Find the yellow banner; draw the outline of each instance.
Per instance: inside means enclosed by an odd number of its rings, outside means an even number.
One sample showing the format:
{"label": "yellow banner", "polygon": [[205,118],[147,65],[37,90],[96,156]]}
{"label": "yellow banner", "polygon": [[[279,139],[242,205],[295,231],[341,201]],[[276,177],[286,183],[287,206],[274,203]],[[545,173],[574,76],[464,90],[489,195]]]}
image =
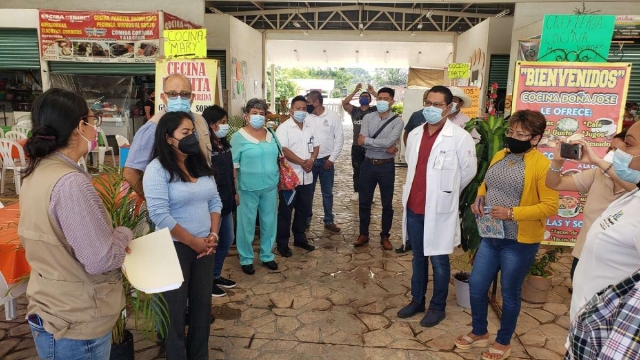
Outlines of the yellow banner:
{"label": "yellow banner", "polygon": [[468,79],[470,76],[470,63],[452,63],[448,65],[448,79]]}
{"label": "yellow banner", "polygon": [[467,116],[471,119],[479,117],[480,103],[480,99],[481,89],[476,87],[460,87],[464,92],[472,101],[471,107],[461,109],[461,112]]}
{"label": "yellow banner", "polygon": [[188,29],[186,30],[164,30],[163,35],[165,41],[164,44],[164,52],[165,58],[171,59],[174,58],[183,58],[187,59],[192,58],[207,58],[207,48],[206,29]]}
{"label": "yellow banner", "polygon": [[164,109],[164,104],[160,98],[163,88],[164,79],[173,74],[181,74],[187,77],[191,83],[193,100],[191,108],[191,111],[200,114],[204,111],[205,108],[215,103],[217,86],[216,85],[217,75],[219,64],[218,60],[210,59],[176,60],[167,60],[161,59],[156,62],[156,78],[155,82],[156,88],[156,104],[157,110]]}

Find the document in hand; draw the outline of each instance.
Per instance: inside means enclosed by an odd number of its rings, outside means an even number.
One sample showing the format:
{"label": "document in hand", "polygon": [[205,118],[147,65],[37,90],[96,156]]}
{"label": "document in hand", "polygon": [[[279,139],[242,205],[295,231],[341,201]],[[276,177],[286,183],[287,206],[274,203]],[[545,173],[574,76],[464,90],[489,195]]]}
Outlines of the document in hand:
{"label": "document in hand", "polygon": [[179,288],[184,280],[181,268],[170,232],[167,228],[165,228],[149,234],[135,239],[128,245],[131,250],[131,254],[127,254],[122,268],[125,275],[131,284],[137,289],[146,293],[157,293],[172,290]]}

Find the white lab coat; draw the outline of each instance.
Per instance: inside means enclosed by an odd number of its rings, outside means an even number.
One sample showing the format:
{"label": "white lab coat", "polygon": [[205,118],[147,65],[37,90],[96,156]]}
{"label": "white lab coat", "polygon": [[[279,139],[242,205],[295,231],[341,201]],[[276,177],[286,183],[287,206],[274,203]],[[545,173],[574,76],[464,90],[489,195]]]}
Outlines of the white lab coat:
{"label": "white lab coat", "polygon": [[[459,245],[461,240],[459,216],[458,212],[460,192],[473,180],[477,170],[477,164],[474,140],[467,131],[447,120],[435,142],[428,160],[424,228],[424,256],[451,254],[455,246]],[[408,134],[405,157],[408,167],[406,182],[403,186],[403,192],[402,201],[404,210],[403,215],[403,244],[407,241],[406,208],[414,177],[419,154],[419,150],[424,131],[424,126],[419,126]]]}

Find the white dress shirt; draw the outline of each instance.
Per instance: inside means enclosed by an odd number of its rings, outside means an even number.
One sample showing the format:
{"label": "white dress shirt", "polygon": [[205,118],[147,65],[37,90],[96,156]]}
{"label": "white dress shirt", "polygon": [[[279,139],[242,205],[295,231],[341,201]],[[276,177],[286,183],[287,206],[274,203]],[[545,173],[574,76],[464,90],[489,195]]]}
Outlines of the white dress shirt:
{"label": "white dress shirt", "polygon": [[[317,146],[317,142],[314,136],[315,132],[311,125],[304,120],[302,130],[294,119],[288,119],[277,128],[276,135],[282,147],[288,149],[303,160],[310,159],[313,152],[313,148]],[[313,183],[313,172],[305,172],[301,165],[296,164],[289,162],[299,179],[301,185],[307,185]]]}
{"label": "white dress shirt", "polygon": [[331,110],[325,108],[323,113],[319,116],[312,114],[307,115],[305,122],[313,126],[316,139],[315,143],[320,146],[319,150],[318,159],[329,156],[329,160],[334,163],[341,153],[343,147],[344,139],[342,126],[342,122],[338,114]]}

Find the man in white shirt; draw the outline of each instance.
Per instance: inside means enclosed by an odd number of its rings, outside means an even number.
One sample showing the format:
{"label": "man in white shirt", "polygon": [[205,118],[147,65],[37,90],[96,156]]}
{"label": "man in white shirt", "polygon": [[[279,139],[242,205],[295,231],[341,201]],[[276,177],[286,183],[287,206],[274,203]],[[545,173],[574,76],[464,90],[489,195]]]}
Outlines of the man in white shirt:
{"label": "man in white shirt", "polygon": [[[300,184],[294,190],[284,191],[279,191],[279,201],[277,231],[276,237],[277,249],[281,256],[286,257],[293,256],[289,245],[290,229],[294,236],[294,246],[310,251],[316,248],[308,242],[305,232],[306,221],[311,212],[313,192],[313,180],[312,167],[318,155],[319,147],[315,139],[313,127],[305,121],[307,116],[306,101],[303,96],[297,96],[292,101],[290,112],[291,117],[277,128],[276,133],[284,155],[300,180]],[[292,213],[295,209],[295,213],[292,226]]]}
{"label": "man in white shirt", "polygon": [[[313,166],[313,191],[315,192],[316,183],[319,177],[320,182],[323,202],[324,216],[324,228],[333,233],[339,233],[341,229],[336,226],[334,221],[333,206],[333,189],[335,173],[335,169],[334,164],[342,151],[344,139],[342,126],[342,122],[339,115],[323,106],[323,99],[320,91],[312,91],[306,96],[308,114],[306,121],[313,126],[316,139],[316,143],[320,148],[318,156]],[[311,213],[306,224],[310,224],[311,218]]]}

